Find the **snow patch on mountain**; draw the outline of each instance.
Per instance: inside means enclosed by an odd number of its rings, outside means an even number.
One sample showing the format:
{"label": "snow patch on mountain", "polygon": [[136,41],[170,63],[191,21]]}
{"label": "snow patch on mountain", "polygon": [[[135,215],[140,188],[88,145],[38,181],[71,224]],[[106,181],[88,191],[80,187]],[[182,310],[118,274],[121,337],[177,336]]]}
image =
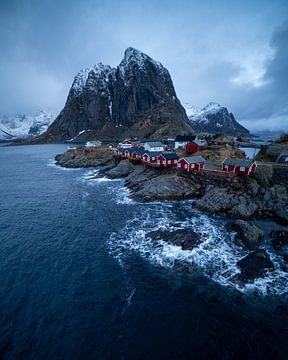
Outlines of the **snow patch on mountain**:
{"label": "snow patch on mountain", "polygon": [[128,47],[125,52],[124,57],[118,67],[120,75],[124,81],[125,85],[129,86],[129,81],[133,76],[133,69],[136,68],[142,71],[148,71],[148,66],[153,66],[156,70],[156,71],[165,76],[169,75],[168,71],[164,67],[160,62],[154,60],[147,55],[136,49],[132,47]]}
{"label": "snow patch on mountain", "polygon": [[95,90],[95,83],[99,84],[101,81],[101,88],[106,89],[109,82],[109,76],[114,76],[115,70],[108,65],[104,65],[103,63],[97,63],[99,64],[80,70],[75,77],[71,89],[73,93],[73,96],[78,96],[82,93],[84,88]]}
{"label": "snow patch on mountain", "polygon": [[44,111],[39,111],[32,114],[27,114],[23,115],[19,114],[15,115],[6,115],[0,116],[0,140],[11,140],[21,138],[27,138],[37,136],[41,134],[46,131],[49,125],[53,122],[57,115]]}
{"label": "snow patch on mountain", "polygon": [[229,113],[228,109],[215,102],[211,102],[205,106],[201,109],[195,108],[188,103],[183,103],[189,120],[191,124],[195,131],[200,132],[218,133],[222,133],[228,135],[232,135],[249,134],[248,130],[237,122],[234,117],[232,113]]}

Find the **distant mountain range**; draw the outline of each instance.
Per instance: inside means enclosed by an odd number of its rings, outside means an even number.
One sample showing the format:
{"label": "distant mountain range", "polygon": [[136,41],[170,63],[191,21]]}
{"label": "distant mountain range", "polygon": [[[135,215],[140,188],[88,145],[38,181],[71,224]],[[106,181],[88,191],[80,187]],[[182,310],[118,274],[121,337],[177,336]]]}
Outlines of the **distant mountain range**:
{"label": "distant mountain range", "polygon": [[97,138],[104,139],[119,139],[130,136],[136,136],[149,139],[158,139],[168,136],[193,132],[184,108],[177,97],[169,72],[159,63],[140,51],[130,47],[126,50],[122,61],[116,68],[112,68],[108,65],[99,64],[80,71],[76,76],[69,92],[65,106],[54,122],[49,127],[45,133],[34,141],[39,142],[53,142],[73,140],[78,141],[84,141]]}
{"label": "distant mountain range", "polygon": [[211,102],[201,109],[197,109],[186,103],[185,107],[191,126],[197,133],[202,132],[212,133],[216,133],[235,136],[243,134],[244,135],[249,135],[249,130],[244,127],[237,122],[234,117],[233,114],[229,112],[227,108],[213,102]]}
{"label": "distant mountain range", "polygon": [[17,114],[19,115],[0,116],[0,141],[6,141],[24,138],[25,139],[34,137],[40,135],[47,130],[48,126],[54,121],[56,117],[55,115],[45,111],[37,111],[39,112],[28,114],[23,115]]}

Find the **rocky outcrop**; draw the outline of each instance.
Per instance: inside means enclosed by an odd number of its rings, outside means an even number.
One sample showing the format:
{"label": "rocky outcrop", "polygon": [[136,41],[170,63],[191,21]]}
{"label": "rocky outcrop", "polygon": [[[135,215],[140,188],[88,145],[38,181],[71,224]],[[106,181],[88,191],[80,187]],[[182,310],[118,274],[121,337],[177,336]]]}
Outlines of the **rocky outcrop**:
{"label": "rocky outcrop", "polygon": [[193,129],[197,132],[204,132],[236,136],[243,135],[249,135],[249,130],[244,127],[237,122],[234,117],[232,113],[229,113],[228,109],[216,103],[211,102],[200,110],[194,110],[192,115],[188,116]]}
{"label": "rocky outcrop", "polygon": [[240,274],[236,276],[237,281],[244,282],[244,283],[251,282],[258,278],[264,277],[268,271],[274,270],[274,265],[270,258],[268,254],[265,250],[257,250],[252,252],[237,262],[237,266],[240,268],[241,272]]}
{"label": "rocky outcrop", "polygon": [[237,221],[227,224],[227,229],[231,231],[236,232],[236,240],[241,241],[242,244],[247,248],[251,250],[252,250],[256,249],[259,245],[260,241],[264,238],[264,233],[262,229],[253,224],[243,220],[235,220]]}
{"label": "rocky outcrop", "polygon": [[[105,148],[97,148],[90,154],[84,156],[81,149],[72,149],[65,152],[66,153],[56,155],[55,160],[57,165],[68,168],[84,168],[100,166],[104,167],[105,165],[113,163],[112,167],[115,167],[113,156],[113,152],[109,149]],[[109,166],[107,169],[108,170]]]}
{"label": "rocky outcrop", "polygon": [[135,168],[129,160],[124,160],[120,162],[119,162],[116,167],[114,167],[111,169],[105,172],[105,174],[107,177],[112,179],[119,178],[127,177],[130,174],[135,170]]}
{"label": "rocky outcrop", "polygon": [[288,221],[288,190],[285,182],[288,175],[283,177],[284,184],[280,177],[275,177],[272,166],[266,175],[258,176],[258,171],[261,171],[261,166],[257,166],[257,171],[254,177],[231,174],[218,174],[206,172],[195,172],[188,175],[178,174],[176,169],[164,170],[150,168],[140,164],[133,164],[127,160],[123,160],[118,164],[113,157],[113,153],[110,149],[100,148],[88,155],[83,155],[80,150],[70,150],[63,154],[56,157],[56,164],[67,167],[82,167],[101,166],[100,175],[112,178],[125,177],[125,186],[131,190],[131,196],[134,200],[141,201],[166,200],[196,199],[193,206],[203,211],[215,214],[219,214],[238,219],[265,218],[273,218],[285,225]]}
{"label": "rocky outcrop", "polygon": [[202,242],[200,237],[198,233],[195,232],[191,229],[178,229],[174,231],[160,230],[153,231],[146,234],[146,238],[148,238],[154,241],[162,241],[167,242],[174,245],[179,246],[184,250],[191,250],[201,243]]}
{"label": "rocky outcrop", "polygon": [[35,142],[80,141],[97,138],[106,139],[118,139],[129,136],[136,136],[153,139],[178,133],[192,132],[185,111],[177,97],[174,88],[169,72],[159,62],[155,61],[148,56],[133,48],[128,48],[125,52],[124,58],[116,69],[100,63],[90,68],[82,70],[76,76],[69,92],[65,106],[57,118],[42,137],[38,138]]}

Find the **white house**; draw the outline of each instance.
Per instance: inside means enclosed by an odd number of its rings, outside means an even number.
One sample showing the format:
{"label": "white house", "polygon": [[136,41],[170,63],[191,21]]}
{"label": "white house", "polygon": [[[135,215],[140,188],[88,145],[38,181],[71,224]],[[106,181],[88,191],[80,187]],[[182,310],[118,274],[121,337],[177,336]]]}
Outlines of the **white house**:
{"label": "white house", "polygon": [[144,143],[144,148],[146,151],[153,152],[160,152],[164,150],[164,144],[162,142],[156,141],[158,142],[148,142]]}
{"label": "white house", "polygon": [[175,139],[175,149],[183,148],[184,149],[186,145],[190,142],[194,141],[196,137],[195,135],[177,135]]}
{"label": "white house", "polygon": [[93,140],[95,141],[90,141],[86,142],[85,146],[88,147],[98,147],[102,145],[102,142],[99,140]]}

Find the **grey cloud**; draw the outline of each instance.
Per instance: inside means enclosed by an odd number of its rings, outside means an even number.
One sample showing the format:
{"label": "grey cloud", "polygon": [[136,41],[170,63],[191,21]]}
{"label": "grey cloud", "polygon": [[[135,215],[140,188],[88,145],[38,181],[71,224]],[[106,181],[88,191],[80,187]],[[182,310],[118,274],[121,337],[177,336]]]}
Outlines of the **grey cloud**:
{"label": "grey cloud", "polygon": [[[76,73],[82,68],[101,61],[114,66],[119,63],[126,47],[133,46],[147,53],[167,67],[171,74],[179,98],[184,102],[189,102],[195,106],[201,106],[213,100],[229,107],[239,121],[247,121],[253,126],[259,124],[258,119],[266,119],[268,126],[273,118],[283,127],[279,122],[287,112],[287,85],[284,79],[287,73],[287,26],[275,32],[275,30],[285,19],[288,8],[287,0],[262,0],[235,2],[224,0],[216,1],[160,0],[153,2],[142,0],[109,0],[105,1],[91,0],[57,0],[2,0],[0,6],[0,113],[24,112],[44,108],[60,111],[63,106],[70,86]],[[269,41],[274,33],[270,46],[275,52],[274,58],[266,64],[265,85],[256,88],[246,85],[239,86],[230,81],[240,73],[243,62],[255,61],[255,53],[259,53],[260,63],[266,59]]]}

